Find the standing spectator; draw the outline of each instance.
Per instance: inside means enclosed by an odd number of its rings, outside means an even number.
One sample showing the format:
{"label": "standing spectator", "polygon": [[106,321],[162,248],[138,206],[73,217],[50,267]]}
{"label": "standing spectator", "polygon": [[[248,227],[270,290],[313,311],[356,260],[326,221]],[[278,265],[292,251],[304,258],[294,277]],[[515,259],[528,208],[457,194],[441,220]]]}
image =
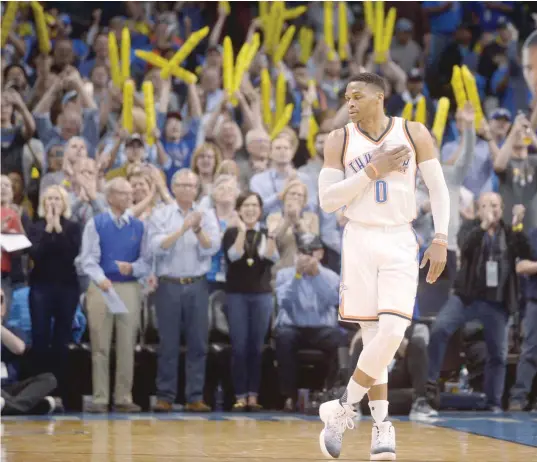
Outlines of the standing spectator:
{"label": "standing spectator", "polygon": [[72,206],[72,220],[80,223],[82,228],[92,218],[104,212],[107,207],[105,195],[97,191],[97,165],[94,159],[88,158],[80,158],[76,163],[74,167],[73,189],[70,194],[70,198]]}
{"label": "standing spectator", "polygon": [[497,146],[502,146],[505,141],[508,134],[510,130],[512,122],[512,114],[508,109],[504,108],[497,108],[490,114],[489,123],[490,128],[492,137]]}
{"label": "standing spectator", "polygon": [[200,198],[211,193],[213,182],[215,178],[215,174],[222,160],[220,149],[213,143],[207,142],[198,147],[194,152],[192,159],[192,171],[197,175],[198,175],[201,186],[200,191]]}
{"label": "standing spectator", "polygon": [[422,62],[422,51],[420,46],[412,39],[414,26],[410,20],[403,18],[399,18],[396,23],[394,39],[392,42],[390,50],[391,57],[407,74],[414,68],[421,67]]}
{"label": "standing spectator", "polygon": [[261,198],[258,194],[247,192],[238,197],[236,208],[238,212],[233,218],[224,234],[223,245],[228,267],[226,282],[227,304],[227,312],[232,348],[232,374],[236,399],[233,410],[242,411],[247,409],[258,412],[261,408],[257,400],[261,379],[261,364],[262,350],[273,310],[273,300],[270,279],[272,265],[279,257],[275,243],[275,236],[261,226],[263,203]]}
{"label": "standing spectator", "polygon": [[525,314],[522,323],[523,339],[520,357],[517,366],[516,381],[510,393],[509,411],[519,411],[527,409],[529,396],[532,388],[533,382],[537,374],[537,228],[534,228],[529,235],[531,250],[531,260],[522,260],[517,263],[517,273],[528,277],[526,288],[526,301]]}
{"label": "standing spectator", "polygon": [[279,310],[275,325],[274,333],[276,354],[279,370],[280,390],[286,399],[285,410],[294,411],[297,400],[297,351],[302,348],[311,348],[323,350],[328,371],[327,376],[327,388],[331,388],[335,382],[337,370],[337,351],[342,339],[337,326],[337,306],[339,302],[339,276],[328,268],[323,267],[320,263],[323,257],[323,247],[319,237],[312,234],[304,233],[297,237],[298,256],[295,265],[278,271],[276,281],[276,294]]}
{"label": "standing spectator", "polygon": [[[236,178],[233,176],[224,174],[217,177],[211,196],[214,209],[219,225],[221,240],[231,221],[235,222],[235,211],[236,203],[240,190]],[[211,269],[207,275],[207,279],[209,283],[209,288],[210,292],[217,290],[225,290],[225,285],[227,269],[227,263],[223,245],[216,254],[212,258]]]}
{"label": "standing spectator", "polygon": [[79,251],[81,242],[81,229],[79,224],[71,220],[71,210],[67,193],[61,186],[50,186],[45,191],[40,200],[38,211],[39,219],[30,227],[29,236],[32,246],[29,251],[33,264],[29,279],[30,293],[29,297],[32,326],[32,349],[36,373],[53,372],[58,382],[59,393],[62,398],[66,396],[68,388],[66,369],[68,356],[68,345],[72,340],[72,325],[79,299],[79,285],[75,265],[75,259]]}
{"label": "standing spectator", "polygon": [[[434,382],[438,379],[446,347],[450,336],[468,320],[479,319],[484,325],[484,332],[488,353],[487,362],[485,366],[485,391],[489,408],[495,412],[501,412],[501,402],[505,380],[507,351],[507,339],[509,314],[516,310],[518,305],[517,290],[516,259],[531,259],[527,237],[521,232],[511,230],[511,225],[502,221],[503,206],[501,197],[494,193],[485,193],[480,197],[478,214],[479,219],[468,222],[460,228],[458,239],[461,256],[461,268],[455,281],[454,292],[440,311],[431,329],[431,337],[428,350],[429,354],[429,381]],[[523,221],[524,208],[517,205],[513,211],[514,218],[513,224],[514,230]]]}
{"label": "standing spectator", "polygon": [[[106,196],[110,210],[89,220],[84,230],[80,259],[83,272],[90,278],[91,283],[87,293],[87,302],[92,353],[93,379],[93,401],[89,411],[95,413],[104,413],[108,411],[109,399],[109,355],[114,324],[116,328],[116,373],[114,403],[116,412],[138,412],[141,408],[133,402],[131,393],[134,369],[134,351],[140,321],[141,305],[141,295],[140,284],[135,280],[149,274],[149,268],[144,259],[145,255],[142,246],[144,234],[144,224],[126,212],[132,203],[132,188],[125,178],[116,178],[107,183]],[[127,311],[118,313],[108,306],[105,293],[111,298],[114,293],[121,299]]]}
{"label": "standing spectator", "polygon": [[[12,185],[9,177],[5,175],[1,175],[0,180],[0,193],[1,215],[1,233],[17,234],[24,233],[20,217],[18,213],[13,206],[13,194]],[[10,254],[2,249],[1,252],[1,285],[4,290],[6,298],[6,306],[9,313],[12,297],[12,288],[10,275],[12,267],[11,257]]]}
{"label": "standing spectator", "polygon": [[[28,183],[30,176],[30,172],[33,160],[31,156],[23,156],[23,150],[24,146],[32,137],[35,131],[36,127],[34,119],[32,115],[29,111],[20,94],[14,89],[2,90],[1,113],[0,122],[2,142],[1,149],[1,161],[2,173],[7,174],[13,172],[20,174]],[[16,120],[17,112],[21,114],[23,123],[22,126],[16,126]]]}
{"label": "standing spectator", "polygon": [[60,185],[70,191],[75,180],[75,166],[79,160],[88,157],[87,145],[84,139],[74,135],[67,143],[63,152],[62,170],[56,171],[52,171],[46,174],[41,178],[39,191],[40,197],[50,185]]}
{"label": "standing spectator", "polygon": [[494,162],[494,168],[499,180],[499,191],[505,203],[504,219],[507,224],[512,220],[511,211],[515,204],[521,204],[527,209],[523,224],[527,230],[537,228],[537,156],[528,156],[528,144],[537,147],[537,137],[531,128],[531,124],[524,115],[520,114],[515,119],[512,129]]}
{"label": "standing spectator", "polygon": [[[47,149],[50,144],[65,144],[71,137],[82,135],[88,144],[88,153],[94,157],[99,138],[100,131],[99,118],[99,111],[94,101],[87,92],[78,71],[68,66],[47,90],[45,94],[35,108],[33,112],[39,137]],[[66,94],[62,99],[62,111],[57,119],[57,126],[53,125],[50,115],[51,108],[61,91],[67,89],[74,91]]]}
{"label": "standing spectator", "polygon": [[282,194],[287,182],[297,177],[307,184],[308,177],[301,173],[297,173],[293,166],[292,160],[293,156],[293,152],[290,140],[284,136],[280,136],[272,141],[270,158],[272,167],[263,172],[255,175],[250,179],[250,189],[264,198],[264,206],[263,211],[265,216],[271,213],[281,211],[283,198]]}
{"label": "standing spectator", "polygon": [[308,189],[317,199],[318,193],[318,178],[324,162],[324,145],[329,133],[326,131],[320,130],[315,137],[315,156],[311,157],[306,164],[298,168],[298,172],[306,175],[308,179]]}
{"label": "standing spectator", "polygon": [[217,253],[221,243],[219,227],[213,210],[194,210],[193,206],[199,185],[199,179],[190,169],[181,169],[172,177],[172,189],[176,202],[154,212],[148,226],[148,238],[151,254],[155,256],[158,287],[155,295],[156,303],[156,311],[160,341],[158,349],[157,377],[156,381],[157,395],[156,412],[169,412],[176,398],[180,337],[183,322],[186,335],[187,352],[186,357],[186,410],[196,412],[207,412],[211,409],[204,403],[203,398],[208,337],[208,288],[206,276],[210,269],[212,256]]}

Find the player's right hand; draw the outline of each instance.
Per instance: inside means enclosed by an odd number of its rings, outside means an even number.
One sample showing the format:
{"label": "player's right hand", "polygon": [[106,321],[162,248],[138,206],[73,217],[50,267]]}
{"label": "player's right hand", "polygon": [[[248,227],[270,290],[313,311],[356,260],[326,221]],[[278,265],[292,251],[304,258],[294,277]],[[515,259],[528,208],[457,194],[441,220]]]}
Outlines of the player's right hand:
{"label": "player's right hand", "polygon": [[400,169],[404,162],[410,159],[410,149],[404,145],[397,146],[388,150],[386,149],[385,145],[383,145],[373,152],[371,162],[367,165],[371,165],[375,168],[366,169],[366,172],[370,178],[375,179],[382,178],[391,172]]}

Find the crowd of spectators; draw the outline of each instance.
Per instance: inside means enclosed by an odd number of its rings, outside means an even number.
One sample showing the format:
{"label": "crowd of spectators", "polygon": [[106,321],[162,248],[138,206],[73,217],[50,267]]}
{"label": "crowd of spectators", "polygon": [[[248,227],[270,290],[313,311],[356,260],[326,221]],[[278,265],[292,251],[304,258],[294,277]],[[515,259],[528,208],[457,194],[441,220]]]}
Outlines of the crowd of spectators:
{"label": "crowd of spectators", "polygon": [[[258,411],[263,349],[269,334],[278,364],[280,388],[286,410],[296,410],[298,396],[297,353],[300,348],[318,349],[325,355],[327,387],[335,385],[339,347],[348,346],[349,330],[359,338],[359,327],[338,324],[341,236],[347,220],[342,210],[330,215],[318,208],[317,178],[323,162],[323,146],[328,133],[349,123],[344,96],[346,83],[361,72],[375,72],[386,79],[385,109],[389,116],[401,116],[405,105],[426,98],[427,124],[430,129],[440,96],[452,99],[450,115],[438,150],[452,198],[448,264],[443,277],[451,294],[445,306],[427,307],[438,318],[424,322],[419,307],[396,359],[404,361],[390,370],[390,380],[414,390],[413,415],[434,416],[429,392],[435,391],[448,339],[469,320],[479,319],[487,348],[483,390],[490,409],[500,412],[508,353],[517,341],[507,335],[523,340],[509,407],[514,410],[530,409],[528,398],[537,369],[537,73],[537,19],[526,2],[384,2],[398,11],[394,35],[386,61],[378,65],[362,2],[347,2],[348,59],[330,50],[324,38],[324,2],[288,2],[287,8],[306,5],[306,12],[285,23],[296,26],[296,34],[282,61],[276,64],[262,44],[235,94],[224,91],[223,37],[230,36],[235,53],[265,27],[257,2],[231,2],[231,14],[223,2],[110,2],[105,12],[80,3],[43,2],[52,51],[42,53],[33,8],[21,2],[11,29],[2,32],[1,143],[1,234],[25,234],[32,246],[12,253],[2,250],[2,346],[11,352],[2,356],[2,406],[7,414],[58,410],[69,386],[67,366],[68,345],[79,342],[87,329],[91,346],[93,395],[88,412],[139,412],[132,396],[135,346],[139,340],[143,307],[148,305],[158,336],[155,411],[169,412],[176,400],[181,342],[185,344],[185,409],[194,412],[211,411],[203,397],[209,334],[215,323],[209,307],[222,298],[231,348],[231,369],[235,398],[234,410]],[[123,28],[129,28],[131,40],[131,77],[135,85],[132,133],[126,130],[122,120],[123,92],[113,83],[109,55],[109,33],[121,44]],[[170,59],[192,33],[208,25],[211,32],[180,65],[197,75],[196,83],[168,77],[135,55],[135,50],[151,51]],[[267,68],[275,89],[279,74],[285,75],[286,101],[295,105],[288,125],[274,137],[266,123],[260,87],[262,71]],[[457,109],[450,84],[453,65],[466,65],[475,76],[486,119],[476,127],[472,104]],[[418,215],[414,224],[421,248],[426,248],[434,235],[428,192],[417,175]],[[148,134],[142,83],[153,83],[157,127]],[[302,29],[314,30],[314,48],[304,60],[299,36]],[[22,355],[29,365],[28,377],[19,377],[13,355]],[[110,357],[116,359],[114,396],[110,398]],[[334,38],[342,26],[334,14]],[[275,93],[268,110],[275,111]],[[3,17],[11,2],[3,2]]]}

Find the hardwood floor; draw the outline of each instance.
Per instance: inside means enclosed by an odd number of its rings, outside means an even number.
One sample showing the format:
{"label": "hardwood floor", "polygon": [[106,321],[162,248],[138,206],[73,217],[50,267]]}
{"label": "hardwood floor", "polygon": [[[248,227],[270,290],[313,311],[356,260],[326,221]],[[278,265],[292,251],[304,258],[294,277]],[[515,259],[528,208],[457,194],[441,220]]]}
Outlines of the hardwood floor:
{"label": "hardwood floor", "polygon": [[[213,421],[190,415],[154,417],[142,414],[118,420],[98,420],[69,416],[58,416],[55,420],[3,419],[2,461],[11,462],[196,462],[226,462],[237,461],[260,462],[274,461],[283,462],[324,460],[318,446],[318,436],[321,429],[321,422],[281,416],[278,421],[256,420],[230,414],[225,420]],[[527,431],[530,439],[526,445],[480,436],[462,431],[406,421],[395,421],[398,461],[441,462],[470,461],[504,462],[537,460],[537,440],[532,447],[531,437],[537,425],[537,418],[516,428],[514,432]],[[355,429],[346,433],[340,460],[364,461],[369,459],[371,420],[361,420]],[[501,417],[494,427],[502,425]]]}

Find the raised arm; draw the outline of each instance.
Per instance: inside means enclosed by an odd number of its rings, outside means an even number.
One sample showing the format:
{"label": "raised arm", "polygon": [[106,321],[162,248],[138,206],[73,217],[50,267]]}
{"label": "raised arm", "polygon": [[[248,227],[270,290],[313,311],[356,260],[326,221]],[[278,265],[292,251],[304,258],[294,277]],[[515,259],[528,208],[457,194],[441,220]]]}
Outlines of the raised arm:
{"label": "raised arm", "polygon": [[425,253],[421,266],[423,268],[428,260],[430,264],[426,282],[433,284],[443,271],[446,263],[447,255],[447,237],[450,213],[450,202],[449,193],[438,157],[438,153],[428,130],[423,124],[416,122],[405,122],[410,137],[416,152],[416,160],[424,181],[429,191],[432,212],[435,229],[435,237],[432,244]]}

